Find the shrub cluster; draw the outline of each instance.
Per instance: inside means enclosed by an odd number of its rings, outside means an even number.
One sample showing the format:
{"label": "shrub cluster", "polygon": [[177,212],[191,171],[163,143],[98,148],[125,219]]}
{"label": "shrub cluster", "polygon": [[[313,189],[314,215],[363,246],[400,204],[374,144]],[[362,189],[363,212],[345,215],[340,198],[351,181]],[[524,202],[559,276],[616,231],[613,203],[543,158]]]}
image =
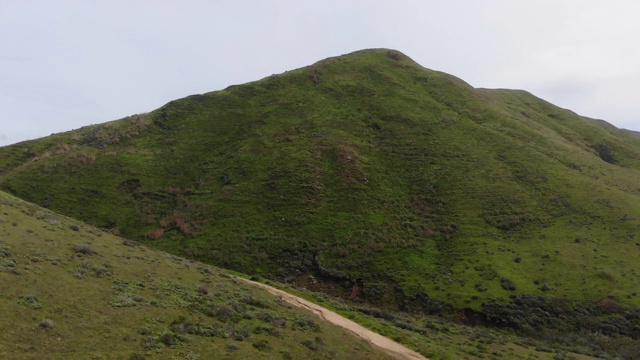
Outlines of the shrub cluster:
{"label": "shrub cluster", "polygon": [[83,245],[76,245],[74,249],[76,253],[87,255],[91,255],[96,254],[96,251],[89,245],[85,244]]}
{"label": "shrub cluster", "polygon": [[511,295],[512,302],[493,300],[483,305],[483,312],[488,324],[515,329],[528,335],[540,338],[553,333],[555,338],[562,336],[569,337],[573,335],[584,339],[585,345],[590,346],[596,346],[588,340],[594,336],[628,338],[640,341],[640,309],[623,306],[610,298],[595,302],[587,303],[579,303],[556,297],[527,295]]}

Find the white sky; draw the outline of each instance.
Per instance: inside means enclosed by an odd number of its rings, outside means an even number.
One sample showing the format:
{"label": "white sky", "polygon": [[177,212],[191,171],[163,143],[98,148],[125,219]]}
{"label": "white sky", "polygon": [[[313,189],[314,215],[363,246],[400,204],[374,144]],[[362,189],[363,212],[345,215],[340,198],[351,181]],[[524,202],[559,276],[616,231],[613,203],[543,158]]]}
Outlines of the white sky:
{"label": "white sky", "polygon": [[524,89],[555,104],[587,116],[604,119],[619,127],[640,130],[640,36],[640,1],[630,0],[432,0],[289,0],[90,0],[0,0],[0,146],[153,110],[174,99],[220,89],[311,64],[322,59],[366,48],[382,47],[400,50],[425,67],[450,73],[477,87]]}

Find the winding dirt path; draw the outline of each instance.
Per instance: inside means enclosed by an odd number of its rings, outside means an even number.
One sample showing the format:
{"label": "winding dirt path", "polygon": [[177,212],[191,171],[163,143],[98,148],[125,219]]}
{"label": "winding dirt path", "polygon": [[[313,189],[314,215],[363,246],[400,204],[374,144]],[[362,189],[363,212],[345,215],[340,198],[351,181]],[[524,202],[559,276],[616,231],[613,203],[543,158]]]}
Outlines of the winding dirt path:
{"label": "winding dirt path", "polygon": [[242,278],[236,277],[236,279],[243,281],[262,288],[275,295],[280,297],[287,302],[297,307],[305,309],[315,314],[321,318],[345,329],[357,336],[368,341],[372,344],[398,360],[429,360],[420,354],[390,339],[372,331],[332,311],[301,298],[270,286],[257,282]]}

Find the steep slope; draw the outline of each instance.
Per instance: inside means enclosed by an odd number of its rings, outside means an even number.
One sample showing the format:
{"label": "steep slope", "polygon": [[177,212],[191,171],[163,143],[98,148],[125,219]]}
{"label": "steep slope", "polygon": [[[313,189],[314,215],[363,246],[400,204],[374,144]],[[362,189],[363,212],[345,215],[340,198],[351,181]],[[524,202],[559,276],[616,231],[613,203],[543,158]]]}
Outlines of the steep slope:
{"label": "steep slope", "polygon": [[154,112],[0,148],[0,188],[20,197],[169,252],[361,301],[417,312],[445,312],[466,308],[519,328],[537,325],[502,312],[515,299],[560,298],[587,307],[604,300],[635,307],[640,304],[636,293],[640,280],[635,264],[640,260],[637,213],[640,209],[640,139],[632,133],[607,126],[555,106],[522,91],[475,89],[453,76],[425,69],[397,51],[383,49],[362,51],[322,61],[308,67],[219,91],[173,101]]}
{"label": "steep slope", "polygon": [[331,325],[302,310],[295,309],[264,291],[237,280],[216,268],[149,249],[7,195],[0,192],[0,309],[3,318],[0,324],[0,359],[121,359],[170,358],[193,359],[328,358],[391,359],[340,328]]}

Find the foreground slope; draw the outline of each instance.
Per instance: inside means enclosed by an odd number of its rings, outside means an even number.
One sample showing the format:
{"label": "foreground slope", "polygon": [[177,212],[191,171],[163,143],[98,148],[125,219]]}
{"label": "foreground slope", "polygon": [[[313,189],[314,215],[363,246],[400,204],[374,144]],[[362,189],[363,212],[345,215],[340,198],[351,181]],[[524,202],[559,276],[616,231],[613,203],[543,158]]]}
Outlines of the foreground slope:
{"label": "foreground slope", "polygon": [[[523,91],[475,89],[455,77],[423,68],[399,52],[381,49],[362,51],[318,62],[314,65],[220,91],[176,100],[150,113],[0,148],[0,188],[25,199],[161,249],[214,264],[382,306],[429,313],[460,311],[471,319],[531,330],[553,322],[550,301],[563,298],[562,314],[572,318],[581,306],[595,316],[604,307],[638,307],[640,276],[635,265],[640,259],[638,232],[640,204],[640,137],[554,106]],[[597,330],[633,336],[633,324],[609,326],[609,318],[599,317]],[[516,313],[522,304],[541,311],[533,318]]]}
{"label": "foreground slope", "polygon": [[301,310],[294,308],[261,290],[233,278],[218,269],[143,247],[4,194],[0,193],[0,309],[3,317],[0,327],[0,359],[129,359],[162,358],[204,359],[271,358],[288,359],[308,358],[389,359],[364,341]]}

